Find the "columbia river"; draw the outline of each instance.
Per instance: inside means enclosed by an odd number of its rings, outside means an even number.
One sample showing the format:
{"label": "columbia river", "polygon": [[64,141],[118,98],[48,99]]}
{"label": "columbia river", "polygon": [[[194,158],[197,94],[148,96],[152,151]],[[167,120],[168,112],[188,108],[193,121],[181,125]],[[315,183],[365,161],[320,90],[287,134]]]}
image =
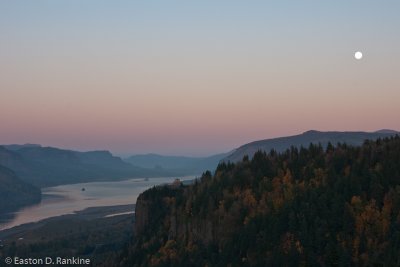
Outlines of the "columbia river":
{"label": "columbia river", "polygon": [[[42,199],[41,203],[23,209],[15,213],[12,219],[6,223],[0,224],[0,231],[24,224],[28,223],[37,222],[49,218],[67,214],[72,214],[79,211],[92,207],[114,206],[121,205],[135,204],[136,200],[140,193],[156,185],[172,183],[177,177],[164,177],[162,178],[148,178],[150,179],[141,178],[131,179],[122,181],[100,182],[81,183],[77,184],[63,185],[54,187],[42,188]],[[193,175],[186,177],[179,177],[181,181],[185,181],[194,179]],[[110,214],[107,216],[112,216],[115,214]]]}

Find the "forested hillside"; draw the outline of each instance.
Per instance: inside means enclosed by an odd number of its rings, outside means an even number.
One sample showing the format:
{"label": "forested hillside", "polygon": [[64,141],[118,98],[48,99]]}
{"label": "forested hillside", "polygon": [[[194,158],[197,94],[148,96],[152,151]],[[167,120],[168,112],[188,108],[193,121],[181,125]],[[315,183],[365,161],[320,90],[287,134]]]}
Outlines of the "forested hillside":
{"label": "forested hillside", "polygon": [[250,161],[247,156],[239,164],[223,163],[219,165],[214,176],[207,172],[193,185],[185,187],[156,187],[145,192],[138,198],[136,210],[136,240],[121,258],[121,265],[136,266],[400,266],[400,136],[366,142],[360,148],[344,144],[323,146],[311,145],[307,148],[292,148],[283,153],[269,152],[257,152]]}
{"label": "forested hillside", "polygon": [[39,202],[41,198],[41,194],[40,189],[37,188],[20,180],[13,171],[0,165],[0,220],[2,214],[6,212],[14,211],[17,209],[27,205],[34,204]]}
{"label": "forested hillside", "polygon": [[260,150],[263,151],[269,151],[273,149],[278,152],[283,152],[293,146],[300,148],[301,146],[306,147],[311,143],[316,144],[321,144],[325,149],[329,142],[333,144],[340,143],[345,143],[349,145],[358,146],[362,145],[365,140],[375,140],[379,138],[387,138],[400,133],[393,130],[381,130],[373,132],[355,132],[347,131],[349,132],[331,131],[324,132],[322,131],[310,130],[298,135],[268,139],[256,141],[243,145],[238,148],[223,160],[226,162],[237,162],[242,160],[245,155],[249,155],[250,160],[256,152]]}

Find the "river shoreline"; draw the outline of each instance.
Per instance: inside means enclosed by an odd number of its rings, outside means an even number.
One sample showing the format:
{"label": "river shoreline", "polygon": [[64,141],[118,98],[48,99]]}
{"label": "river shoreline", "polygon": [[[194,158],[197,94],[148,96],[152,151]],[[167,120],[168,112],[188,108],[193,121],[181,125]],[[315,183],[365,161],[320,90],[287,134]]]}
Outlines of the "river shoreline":
{"label": "river shoreline", "polygon": [[33,222],[20,225],[8,229],[0,230],[0,240],[7,241],[20,241],[24,240],[24,242],[29,241],[29,236],[25,235],[33,230],[41,228],[49,225],[53,225],[67,220],[77,221],[81,220],[85,220],[89,221],[91,220],[112,218],[116,217],[121,218],[130,218],[134,221],[134,214],[135,204],[128,205],[105,206],[101,207],[90,207],[80,211],[76,211],[75,213],[62,215],[44,219],[37,222]]}

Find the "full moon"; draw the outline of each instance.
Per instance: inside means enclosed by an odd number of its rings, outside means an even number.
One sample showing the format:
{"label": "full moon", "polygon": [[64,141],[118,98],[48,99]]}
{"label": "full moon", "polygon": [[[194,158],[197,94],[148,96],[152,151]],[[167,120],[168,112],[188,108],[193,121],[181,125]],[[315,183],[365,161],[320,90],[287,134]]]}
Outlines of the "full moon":
{"label": "full moon", "polygon": [[359,60],[362,59],[363,55],[360,51],[357,51],[354,55],[355,59]]}

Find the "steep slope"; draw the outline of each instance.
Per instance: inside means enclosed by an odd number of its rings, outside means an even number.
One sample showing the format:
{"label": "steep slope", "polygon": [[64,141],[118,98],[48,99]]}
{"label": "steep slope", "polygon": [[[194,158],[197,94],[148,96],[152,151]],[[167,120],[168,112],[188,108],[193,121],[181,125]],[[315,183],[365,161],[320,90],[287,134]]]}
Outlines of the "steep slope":
{"label": "steep slope", "polygon": [[308,147],[309,143],[320,144],[325,147],[329,142],[333,144],[342,143],[346,143],[350,145],[361,145],[365,139],[372,140],[392,136],[399,132],[391,130],[381,130],[376,132],[341,132],[333,131],[329,132],[313,131],[307,131],[302,134],[293,136],[284,137],[262,140],[249,143],[238,148],[230,155],[223,159],[225,161],[237,162],[242,160],[245,155],[249,156],[251,158],[258,150],[269,152],[272,148],[278,152],[282,152],[288,149],[292,146],[298,147]]}
{"label": "steep slope", "polygon": [[191,186],[151,188],[139,196],[136,206],[136,241],[120,261],[123,266],[400,266],[400,173],[400,136],[366,142],[359,148],[342,144],[336,147],[328,146],[325,150],[322,146],[311,145],[307,148],[293,148],[281,154],[257,152],[252,159],[236,163],[220,163],[214,176],[206,172],[200,180]]}
{"label": "steep slope", "polygon": [[2,213],[13,211],[24,206],[34,204],[40,202],[41,197],[41,193],[39,189],[22,181],[16,176],[14,172],[7,168],[0,166],[0,218]]}

